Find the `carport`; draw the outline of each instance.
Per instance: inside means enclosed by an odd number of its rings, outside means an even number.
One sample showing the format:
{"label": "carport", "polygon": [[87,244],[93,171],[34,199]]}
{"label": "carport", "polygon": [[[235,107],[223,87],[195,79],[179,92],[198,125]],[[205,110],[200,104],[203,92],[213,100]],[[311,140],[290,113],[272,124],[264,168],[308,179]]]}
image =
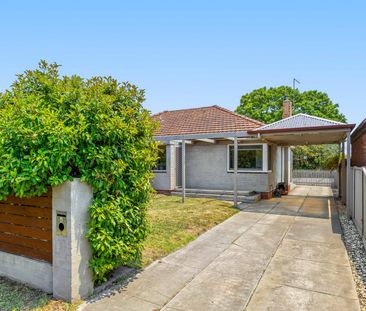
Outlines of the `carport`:
{"label": "carport", "polygon": [[[247,132],[248,134],[255,135],[260,139],[264,141],[288,148],[292,146],[303,145],[335,144],[339,145],[339,149],[342,157],[341,167],[346,167],[346,179],[340,177],[340,183],[350,179],[351,169],[350,163],[351,145],[350,133],[356,124],[347,124],[313,116],[305,114],[298,114]],[[340,196],[345,197],[349,207],[347,194],[350,190],[350,183],[346,183],[344,194],[341,191],[342,187],[340,185]],[[290,176],[285,176],[285,180],[290,180]],[[289,169],[286,174],[291,174]]]}

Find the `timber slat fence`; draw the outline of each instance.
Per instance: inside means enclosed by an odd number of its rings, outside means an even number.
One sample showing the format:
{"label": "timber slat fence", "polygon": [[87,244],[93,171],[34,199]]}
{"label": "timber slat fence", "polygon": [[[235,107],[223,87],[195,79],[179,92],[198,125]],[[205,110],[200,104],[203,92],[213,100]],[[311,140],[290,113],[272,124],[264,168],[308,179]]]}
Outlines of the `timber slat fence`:
{"label": "timber slat fence", "polygon": [[338,171],[336,170],[293,170],[292,175],[292,179],[295,184],[302,185],[327,186],[328,186],[334,189],[338,188]]}
{"label": "timber slat fence", "polygon": [[36,259],[41,259],[52,263],[52,189],[43,196],[28,198],[19,198],[10,196],[5,200],[0,202],[0,251],[3,251]]}

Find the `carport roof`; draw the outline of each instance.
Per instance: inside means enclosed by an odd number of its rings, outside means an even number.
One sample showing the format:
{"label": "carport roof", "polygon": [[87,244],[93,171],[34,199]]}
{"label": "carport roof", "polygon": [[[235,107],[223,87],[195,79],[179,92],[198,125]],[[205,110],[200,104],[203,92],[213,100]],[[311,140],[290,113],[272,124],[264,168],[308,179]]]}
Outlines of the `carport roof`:
{"label": "carport roof", "polygon": [[329,144],[338,143],[346,138],[347,132],[351,131],[355,126],[355,124],[348,124],[305,114],[298,114],[291,117],[277,121],[268,125],[265,125],[256,129],[248,131],[248,134],[257,134],[267,141],[283,145],[298,145],[321,144]]}

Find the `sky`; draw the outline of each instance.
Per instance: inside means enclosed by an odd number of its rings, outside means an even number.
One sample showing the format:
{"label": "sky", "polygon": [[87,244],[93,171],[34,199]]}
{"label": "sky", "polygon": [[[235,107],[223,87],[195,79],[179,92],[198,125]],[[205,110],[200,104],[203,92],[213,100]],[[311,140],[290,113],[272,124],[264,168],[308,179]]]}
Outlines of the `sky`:
{"label": "sky", "polygon": [[350,123],[360,123],[366,116],[366,1],[317,0],[299,1],[217,1],[213,0],[149,1],[85,1],[81,0],[45,1],[13,1],[1,2],[0,36],[0,91],[7,89],[15,79],[17,74],[36,67],[40,59],[61,64],[61,74],[66,75],[76,74],[87,78],[98,75],[115,77],[120,81],[129,81],[146,90],[145,107],[154,113],[161,111],[215,105],[219,105],[232,110],[237,107],[243,94],[264,86],[292,85],[293,77],[302,82],[298,86],[300,91],[315,89],[326,92],[334,102],[338,104]]}

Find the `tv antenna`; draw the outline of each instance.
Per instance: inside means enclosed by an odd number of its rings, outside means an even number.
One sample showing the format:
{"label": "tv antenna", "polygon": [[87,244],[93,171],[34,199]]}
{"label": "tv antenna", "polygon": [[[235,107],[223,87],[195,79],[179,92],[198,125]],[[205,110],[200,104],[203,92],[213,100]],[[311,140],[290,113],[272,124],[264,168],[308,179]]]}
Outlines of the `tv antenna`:
{"label": "tv antenna", "polygon": [[299,81],[295,78],[293,78],[293,105],[295,102],[295,91],[296,83],[301,84],[300,81]]}

